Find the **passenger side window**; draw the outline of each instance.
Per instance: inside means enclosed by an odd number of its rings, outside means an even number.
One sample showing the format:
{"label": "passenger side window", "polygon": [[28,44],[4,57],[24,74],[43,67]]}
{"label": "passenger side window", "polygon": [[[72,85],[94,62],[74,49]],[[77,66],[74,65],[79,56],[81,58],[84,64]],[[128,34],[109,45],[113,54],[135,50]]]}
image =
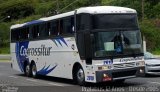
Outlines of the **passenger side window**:
{"label": "passenger side window", "polygon": [[20,40],[28,40],[28,35],[29,37],[28,33],[29,35],[29,31],[28,27],[24,27],[20,29]]}
{"label": "passenger side window", "polygon": [[72,34],[73,32],[73,28],[72,30],[73,26],[72,23],[73,25],[71,17],[67,18],[65,18],[63,24],[63,26],[64,30],[63,28],[64,34]]}
{"label": "passenger side window", "polygon": [[50,24],[51,28],[50,35],[58,35],[58,20],[54,20],[52,21],[51,22],[51,26]]}
{"label": "passenger side window", "polygon": [[51,32],[50,34],[51,30],[51,22],[47,22],[46,24],[47,28],[46,27],[46,32],[45,32],[47,36],[50,36]]}
{"label": "passenger side window", "polygon": [[46,23],[43,23],[39,24],[39,31],[40,29],[39,33],[39,37],[42,38],[47,37],[48,36],[47,29],[47,24]]}
{"label": "passenger side window", "polygon": [[32,36],[33,40],[34,38],[38,38],[39,36],[39,25],[34,25],[31,29]]}
{"label": "passenger side window", "polygon": [[65,34],[73,34],[74,32],[74,28],[73,30],[74,26],[74,17],[68,17],[61,19],[60,24],[60,26],[61,30],[60,28],[61,34],[67,35]]}
{"label": "passenger side window", "polygon": [[20,40],[19,39],[19,30],[17,29],[12,29],[11,32],[11,40],[12,42]]}
{"label": "passenger side window", "polygon": [[91,29],[92,25],[91,27],[91,18],[90,14],[78,14],[77,17],[77,26],[76,24],[78,31],[80,30],[84,30]]}

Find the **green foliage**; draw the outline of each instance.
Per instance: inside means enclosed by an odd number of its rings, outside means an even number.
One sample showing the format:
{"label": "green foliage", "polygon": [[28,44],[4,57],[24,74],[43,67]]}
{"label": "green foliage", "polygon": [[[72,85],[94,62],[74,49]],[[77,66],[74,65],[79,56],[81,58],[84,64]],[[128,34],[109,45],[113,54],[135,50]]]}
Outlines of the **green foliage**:
{"label": "green foliage", "polygon": [[0,54],[9,54],[10,52],[9,46],[5,47],[1,47],[0,50]]}
{"label": "green foliage", "polygon": [[155,20],[144,20],[144,21],[140,23],[141,30],[143,35],[145,36],[147,45],[147,49],[150,51],[154,51],[158,49],[160,50],[160,43],[159,45],[160,41],[160,28],[156,27],[154,21]]}
{"label": "green foliage", "polygon": [[0,23],[0,47],[10,46],[9,45],[9,39],[10,31],[9,33],[10,24],[8,23]]}
{"label": "green foliage", "polygon": [[103,5],[112,5],[112,2],[115,0],[102,0],[101,3]]}
{"label": "green foliage", "polygon": [[42,15],[40,14],[45,15],[48,13],[50,12],[48,11],[51,11],[53,7],[53,5],[56,3],[52,1],[48,1],[50,2],[39,3],[36,8],[35,10],[35,14],[39,14]]}
{"label": "green foliage", "polygon": [[103,0],[57,0],[59,1],[59,5],[60,7],[59,8],[60,12],[64,12],[73,10],[80,7],[92,6],[101,5],[101,1]]}
{"label": "green foliage", "polygon": [[[138,13],[139,18],[141,18],[142,14],[142,0],[128,0],[130,1],[126,0],[102,0],[102,4],[104,5],[108,5],[119,6],[127,7],[131,8],[136,9],[136,10]],[[159,17],[160,15],[160,0],[143,0],[145,1],[144,4],[144,14],[146,15],[143,15],[147,18],[152,18]]]}
{"label": "green foliage", "polygon": [[11,19],[17,19],[25,17],[33,14],[34,12],[34,7],[35,9],[34,5],[35,6],[34,0],[10,0],[8,1],[7,1],[1,4],[0,7],[0,18],[2,19],[8,17],[6,16],[11,16]]}
{"label": "green foliage", "polygon": [[31,21],[36,20],[42,17],[40,16],[42,15],[31,15],[33,16],[29,16],[24,18],[20,20],[14,21],[14,24],[20,24]]}

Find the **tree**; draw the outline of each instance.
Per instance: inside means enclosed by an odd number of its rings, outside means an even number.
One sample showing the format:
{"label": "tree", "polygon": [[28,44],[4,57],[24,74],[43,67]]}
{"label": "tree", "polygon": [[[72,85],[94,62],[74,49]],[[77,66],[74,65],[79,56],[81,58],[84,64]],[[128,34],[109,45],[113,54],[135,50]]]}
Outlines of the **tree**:
{"label": "tree", "polygon": [[0,23],[0,47],[5,46],[7,46],[7,43],[9,46],[9,37],[10,39],[9,34],[10,33],[9,30],[10,25],[7,24],[9,23]]}
{"label": "tree", "polygon": [[9,0],[8,2],[4,3],[1,5],[0,6],[0,17],[1,19],[7,16],[11,16],[12,19],[17,19],[24,18],[24,17],[32,15],[34,12],[34,0]]}

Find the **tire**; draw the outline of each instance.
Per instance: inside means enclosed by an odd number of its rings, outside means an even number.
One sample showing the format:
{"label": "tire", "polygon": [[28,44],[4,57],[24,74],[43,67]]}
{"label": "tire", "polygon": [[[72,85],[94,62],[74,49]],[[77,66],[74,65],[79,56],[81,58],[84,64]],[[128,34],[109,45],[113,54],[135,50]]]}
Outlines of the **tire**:
{"label": "tire", "polygon": [[145,72],[144,77],[150,77],[150,75],[146,73]]}
{"label": "tire", "polygon": [[33,78],[37,78],[38,77],[37,72],[37,68],[35,63],[34,62],[31,66],[31,74]]}
{"label": "tire", "polygon": [[77,84],[81,86],[85,85],[85,76],[84,71],[81,66],[78,66],[75,72],[74,73],[74,79]]}
{"label": "tire", "polygon": [[26,64],[24,69],[26,70],[24,72],[27,77],[30,77],[31,75],[31,69],[29,64]]}
{"label": "tire", "polygon": [[125,81],[125,79],[119,79],[121,80],[116,80],[115,83],[124,83]]}

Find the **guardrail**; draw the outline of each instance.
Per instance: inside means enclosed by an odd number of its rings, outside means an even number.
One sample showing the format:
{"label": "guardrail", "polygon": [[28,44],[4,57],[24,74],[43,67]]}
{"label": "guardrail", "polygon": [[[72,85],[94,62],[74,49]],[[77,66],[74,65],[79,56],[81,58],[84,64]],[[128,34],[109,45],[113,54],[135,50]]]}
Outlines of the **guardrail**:
{"label": "guardrail", "polygon": [[11,59],[11,55],[0,55],[0,60],[10,60]]}

